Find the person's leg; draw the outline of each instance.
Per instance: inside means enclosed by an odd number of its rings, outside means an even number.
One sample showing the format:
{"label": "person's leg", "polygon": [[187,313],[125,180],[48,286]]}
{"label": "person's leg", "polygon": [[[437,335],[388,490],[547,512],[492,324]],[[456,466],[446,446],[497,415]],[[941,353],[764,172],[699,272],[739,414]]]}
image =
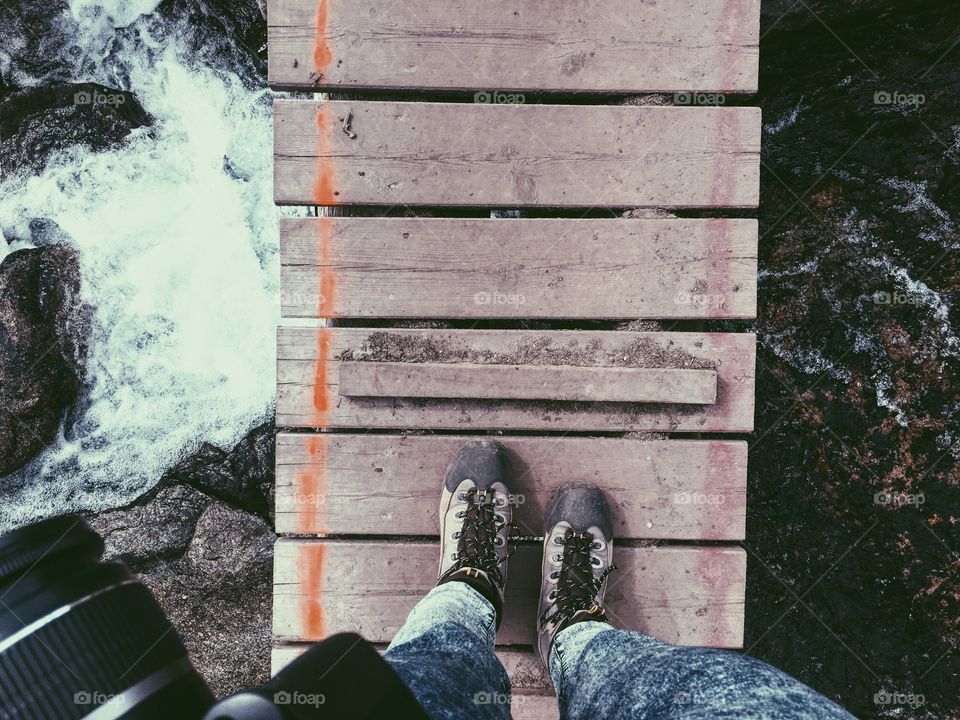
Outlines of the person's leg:
{"label": "person's leg", "polygon": [[463,446],[450,464],[445,475],[440,504],[441,554],[437,586],[415,606],[384,656],[433,720],[460,718],[502,719],[510,717],[510,680],[494,652],[494,640],[502,609],[506,573],[507,547],[512,516],[507,485],[509,470],[504,449],[496,443],[476,441]]}
{"label": "person's leg", "polygon": [[613,570],[612,517],[602,491],[592,485],[573,483],[559,490],[546,517],[538,625],[539,652],[552,677],[559,698],[562,717],[570,720],[639,719],[703,720],[719,718],[786,720],[830,720],[852,718],[846,711],[788,675],[748,656],[722,651],[668,645],[641,633],[616,630],[609,624],[604,607],[605,577]]}
{"label": "person's leg", "polygon": [[439,719],[472,717],[498,719],[510,717],[510,681],[504,668],[494,653],[494,640],[496,629],[496,614],[491,603],[470,586],[460,582],[451,582],[434,587],[412,610],[405,624],[395,637],[384,656],[427,712],[429,717]]}
{"label": "person's leg", "polygon": [[571,720],[635,719],[660,720],[764,719],[770,720],[851,720],[853,716],[823,696],[783,672],[749,656],[724,651],[669,645],[642,633],[619,630],[604,622],[580,622],[557,633],[550,658],[550,672],[559,696],[562,717]]}

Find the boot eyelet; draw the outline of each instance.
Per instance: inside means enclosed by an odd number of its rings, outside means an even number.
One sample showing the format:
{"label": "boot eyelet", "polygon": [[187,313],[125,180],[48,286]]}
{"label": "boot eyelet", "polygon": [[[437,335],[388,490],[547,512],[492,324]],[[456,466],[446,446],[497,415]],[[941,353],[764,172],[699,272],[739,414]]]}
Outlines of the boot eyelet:
{"label": "boot eyelet", "polygon": [[599,540],[595,540],[591,545],[591,549],[596,550],[602,550],[607,546],[604,542]]}
{"label": "boot eyelet", "polygon": [[603,563],[600,558],[596,557],[591,557],[591,564],[595,567],[600,567],[604,564]]}
{"label": "boot eyelet", "polygon": [[460,531],[456,531],[451,536],[453,540],[457,540],[461,537],[461,533]]}
{"label": "boot eyelet", "polygon": [[494,504],[498,507],[505,507],[507,503],[505,499],[501,497],[495,497]]}
{"label": "boot eyelet", "polygon": [[468,493],[466,492],[459,492],[457,495],[457,499],[461,501],[464,501],[468,500]]}
{"label": "boot eyelet", "polygon": [[450,557],[452,561],[457,561],[458,559],[458,554],[457,552],[453,552]]}
{"label": "boot eyelet", "polygon": [[548,580],[551,582],[556,583],[559,579],[560,573],[555,571],[555,572],[550,573]]}
{"label": "boot eyelet", "polygon": [[557,596],[557,592],[554,590],[555,591],[551,591],[548,595],[548,600],[549,602],[553,602],[555,601]]}
{"label": "boot eyelet", "polygon": [[559,545],[565,545],[563,537],[558,536],[554,538],[554,544]]}
{"label": "boot eyelet", "polygon": [[458,511],[455,516],[457,519],[461,519],[465,517],[466,516],[466,512],[462,511]]}
{"label": "boot eyelet", "polygon": [[497,514],[495,514],[495,520],[496,524],[501,525],[505,525],[507,521],[505,517],[501,515]]}
{"label": "boot eyelet", "polygon": [[563,559],[563,558],[562,554],[558,553],[553,555],[551,559],[553,563],[561,563]]}
{"label": "boot eyelet", "polygon": [[502,537],[497,536],[494,540],[494,544],[497,546],[501,546],[505,543]]}

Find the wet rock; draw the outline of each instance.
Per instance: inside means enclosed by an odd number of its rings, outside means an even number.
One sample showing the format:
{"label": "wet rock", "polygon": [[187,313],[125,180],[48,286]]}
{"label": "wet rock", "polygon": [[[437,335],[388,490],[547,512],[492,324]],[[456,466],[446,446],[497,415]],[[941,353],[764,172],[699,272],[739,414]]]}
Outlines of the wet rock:
{"label": "wet rock", "polygon": [[197,489],[199,485],[257,506],[267,499],[251,500],[251,495],[239,489],[261,488],[264,481],[272,485],[272,463],[262,451],[273,446],[273,432],[265,426],[255,429],[229,453],[207,446],[183,463],[163,483],[127,507],[98,513],[87,519],[105,538],[108,557],[124,560],[150,588],[185,643],[195,665],[219,697],[265,681],[269,676],[271,634],[273,530],[263,517]]}
{"label": "wet rock", "polygon": [[77,258],[73,250],[65,246],[18,250],[6,256],[0,265],[0,475],[6,475],[21,467],[55,438],[63,413],[76,401],[83,377],[89,321],[88,311],[79,298],[80,281]]}
{"label": "wet rock", "polygon": [[264,86],[266,78],[267,56],[266,8],[264,3],[257,0],[240,0],[233,2],[226,0],[163,0],[154,12],[157,18],[180,23],[184,30],[180,35],[190,47],[195,56],[214,68],[222,68],[236,73],[246,81],[249,86]]}
{"label": "wet rock", "polygon": [[72,48],[77,34],[76,24],[71,16],[67,0],[14,0],[5,4],[0,16],[0,76],[9,84],[20,85],[68,80],[78,70],[79,56]]}
{"label": "wet rock", "polygon": [[[746,644],[755,655],[783,669],[848,707],[857,717],[947,718],[960,703],[958,689],[956,548],[960,547],[960,356],[957,336],[960,265],[956,220],[960,215],[955,137],[960,110],[960,53],[948,52],[960,38],[947,3],[876,2],[800,3],[781,20],[773,10],[791,3],[765,3],[759,100],[765,112],[760,210],[757,433],[751,443],[747,544],[756,560],[748,575]],[[922,707],[882,706],[873,699],[880,692],[924,695]]]}
{"label": "wet rock", "polygon": [[274,482],[275,442],[276,426],[271,422],[255,428],[228,453],[205,442],[196,453],[180,462],[166,474],[161,484],[185,483],[210,495],[257,514],[264,519],[272,520],[271,500]]}
{"label": "wet rock", "polygon": [[73,145],[83,145],[95,151],[106,149],[123,141],[133,129],[149,125],[153,120],[132,94],[94,83],[80,83],[30,88],[12,93],[0,101],[0,173],[37,173],[58,153]]}

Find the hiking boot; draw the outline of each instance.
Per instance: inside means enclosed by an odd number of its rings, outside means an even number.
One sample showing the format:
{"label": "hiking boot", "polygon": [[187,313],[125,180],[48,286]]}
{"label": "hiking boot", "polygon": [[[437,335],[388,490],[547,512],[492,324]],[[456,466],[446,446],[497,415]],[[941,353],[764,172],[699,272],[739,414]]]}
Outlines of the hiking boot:
{"label": "hiking boot", "polygon": [[502,612],[504,587],[507,573],[508,541],[512,519],[512,507],[507,484],[510,472],[506,451],[499,443],[488,441],[471,441],[461,448],[447,468],[440,503],[441,556],[437,585],[452,581],[462,581],[473,587],[491,602],[495,609],[499,628]]}
{"label": "hiking boot", "polygon": [[608,622],[603,604],[605,592],[604,581],[615,568],[612,563],[613,541],[611,512],[602,491],[597,486],[573,481],[557,491],[546,517],[540,598],[538,610],[538,652],[545,666],[549,667],[549,657],[554,639],[560,631],[577,622],[588,621]]}

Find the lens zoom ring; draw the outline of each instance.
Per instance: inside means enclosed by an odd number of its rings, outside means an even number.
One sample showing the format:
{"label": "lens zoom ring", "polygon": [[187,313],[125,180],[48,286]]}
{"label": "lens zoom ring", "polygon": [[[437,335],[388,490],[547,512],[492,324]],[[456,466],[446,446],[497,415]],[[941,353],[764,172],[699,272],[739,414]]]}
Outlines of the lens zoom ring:
{"label": "lens zoom ring", "polygon": [[82,718],[102,703],[186,654],[181,642],[146,588],[137,583],[119,586],[92,597],[18,642],[0,656],[0,706],[13,718]]}

